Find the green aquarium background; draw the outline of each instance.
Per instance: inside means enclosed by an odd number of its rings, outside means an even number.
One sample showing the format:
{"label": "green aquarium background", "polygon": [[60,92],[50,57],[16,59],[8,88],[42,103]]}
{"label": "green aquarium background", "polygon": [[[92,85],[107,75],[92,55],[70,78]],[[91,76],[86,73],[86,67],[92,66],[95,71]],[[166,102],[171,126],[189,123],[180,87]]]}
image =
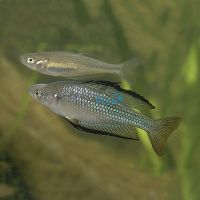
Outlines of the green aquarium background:
{"label": "green aquarium background", "polygon": [[[167,1],[153,0],[13,0],[0,0],[0,199],[8,200],[131,200],[161,199],[166,200],[200,200],[200,72],[200,22],[200,0],[171,0]],[[129,82],[123,82],[123,87],[130,88],[149,99],[157,108],[146,114],[154,118],[160,118],[170,116],[178,116],[182,117],[181,125],[169,138],[165,156],[160,158],[154,153],[150,145],[147,135],[144,131],[138,130],[140,142],[126,140],[105,136],[101,136],[81,132],[76,130],[61,117],[55,114],[29,97],[27,90],[29,86],[35,83],[46,83],[65,79],[52,77],[34,72],[22,65],[18,59],[21,54],[40,51],[64,51],[85,52],[111,63],[120,63],[135,57],[140,59],[141,65],[132,72]]]}

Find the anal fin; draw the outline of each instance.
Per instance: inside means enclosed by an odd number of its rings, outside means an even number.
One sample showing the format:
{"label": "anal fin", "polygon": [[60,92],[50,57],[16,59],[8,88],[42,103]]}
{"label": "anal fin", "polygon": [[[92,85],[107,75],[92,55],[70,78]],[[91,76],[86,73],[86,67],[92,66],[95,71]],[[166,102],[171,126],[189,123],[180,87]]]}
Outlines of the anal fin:
{"label": "anal fin", "polygon": [[103,135],[107,135],[121,138],[135,140],[139,140],[138,135],[137,137],[137,132],[134,126],[132,125],[123,124],[119,123],[116,125],[117,124],[112,124],[108,122],[103,122],[99,123],[91,121],[89,122],[80,121],[77,119],[73,119],[66,116],[65,119],[77,129],[83,131],[91,133]]}
{"label": "anal fin", "polygon": [[107,122],[103,123],[98,123],[98,124],[95,122],[91,123],[93,122],[87,123],[89,122],[82,122],[81,120],[79,127],[79,129],[92,133],[104,135],[107,135],[122,138],[126,139],[139,140],[137,134],[135,127],[131,125],[119,124],[111,124]]}

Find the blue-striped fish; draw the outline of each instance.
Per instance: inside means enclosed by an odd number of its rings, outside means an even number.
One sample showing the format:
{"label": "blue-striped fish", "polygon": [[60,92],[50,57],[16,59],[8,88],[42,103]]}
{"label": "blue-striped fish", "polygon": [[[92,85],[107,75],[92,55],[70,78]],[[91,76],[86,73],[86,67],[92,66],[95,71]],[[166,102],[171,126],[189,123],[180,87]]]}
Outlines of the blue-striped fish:
{"label": "blue-striped fish", "polygon": [[178,126],[180,122],[180,118],[176,117],[172,117],[154,120],[139,113],[139,111],[153,109],[154,107],[148,100],[136,93],[122,89],[116,84],[110,82],[82,81],[62,81],[60,82],[56,82],[49,84],[35,84],[29,89],[29,93],[32,97],[51,109],[54,112],[64,117],[75,126],[75,127],[88,132],[110,135],[130,139],[138,140],[138,137],[134,127],[145,130],[147,132],[153,148],[158,155],[163,155],[165,144],[168,137]]}
{"label": "blue-striped fish", "polygon": [[21,62],[29,68],[37,71],[41,73],[54,76],[71,77],[71,78],[76,77],[81,77],[94,76],[98,77],[101,75],[110,74],[115,76],[118,80],[125,79],[128,75],[130,78],[130,73],[134,72],[134,68],[139,65],[139,59],[133,59],[121,64],[110,64],[96,59],[88,56],[89,55],[81,53],[63,52],[55,52],[47,52],[29,53],[25,54],[20,57]]}

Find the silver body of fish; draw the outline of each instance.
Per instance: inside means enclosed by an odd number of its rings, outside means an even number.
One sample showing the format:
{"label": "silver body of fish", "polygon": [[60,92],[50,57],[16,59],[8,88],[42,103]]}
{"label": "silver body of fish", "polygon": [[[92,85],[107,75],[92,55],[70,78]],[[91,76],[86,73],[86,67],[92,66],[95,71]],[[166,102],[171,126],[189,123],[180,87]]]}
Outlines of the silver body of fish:
{"label": "silver body of fish", "polygon": [[77,128],[89,132],[108,135],[130,139],[138,140],[138,137],[135,128],[139,128],[145,130],[148,134],[153,148],[158,155],[163,155],[165,143],[168,137],[178,126],[180,122],[180,118],[176,117],[171,117],[162,119],[154,120],[145,116],[137,111],[153,109],[154,107],[147,99],[134,92],[125,90],[119,87],[119,85],[103,81],[99,82],[91,81],[62,81],[48,84],[35,84],[29,89],[29,93],[32,97],[51,109],[54,112],[62,116],[63,116]]}
{"label": "silver body of fish", "polygon": [[94,76],[102,74],[111,74],[116,76],[120,79],[122,78],[126,79],[126,74],[132,72],[139,64],[139,59],[133,59],[121,64],[110,64],[96,59],[91,57],[86,54],[80,53],[66,52],[47,52],[29,53],[25,54],[20,57],[21,62],[29,68],[37,71],[41,73],[54,76],[71,77],[78,77],[89,76],[94,75]]}

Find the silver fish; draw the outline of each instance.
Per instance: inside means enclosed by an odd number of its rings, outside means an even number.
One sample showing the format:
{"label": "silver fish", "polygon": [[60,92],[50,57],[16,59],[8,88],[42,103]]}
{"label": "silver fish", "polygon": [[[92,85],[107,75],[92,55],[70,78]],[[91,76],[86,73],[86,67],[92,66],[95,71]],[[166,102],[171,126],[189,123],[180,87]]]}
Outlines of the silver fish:
{"label": "silver fish", "polygon": [[39,52],[37,53],[29,53],[25,54],[20,57],[21,62],[29,68],[37,71],[44,74],[55,76],[71,77],[75,77],[97,75],[109,74],[114,75],[120,79],[122,78],[126,79],[126,74],[130,74],[130,72],[134,71],[134,68],[139,65],[139,59],[133,59],[121,64],[110,64],[96,59],[88,56],[89,55],[81,53],[63,52]]}
{"label": "silver fish", "polygon": [[122,89],[116,84],[110,82],[100,81],[102,82],[90,81],[62,81],[60,82],[56,82],[49,84],[34,84],[29,90],[29,94],[35,99],[44,105],[48,107],[54,112],[62,116],[63,116],[77,128],[89,132],[108,135],[130,139],[138,140],[138,137],[134,127],[145,130],[147,132],[153,148],[156,153],[160,156],[163,154],[166,141],[169,135],[179,126],[180,118],[176,117],[172,117],[154,120],[145,116],[137,111],[154,109],[154,107],[148,100],[136,93]]}

